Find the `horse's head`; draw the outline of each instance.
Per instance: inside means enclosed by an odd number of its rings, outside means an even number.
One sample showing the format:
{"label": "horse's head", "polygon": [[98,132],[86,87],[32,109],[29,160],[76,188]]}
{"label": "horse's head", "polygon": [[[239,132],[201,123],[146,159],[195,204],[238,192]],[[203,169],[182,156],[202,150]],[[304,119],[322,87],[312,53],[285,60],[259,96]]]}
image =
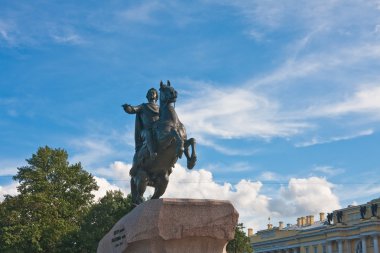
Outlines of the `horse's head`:
{"label": "horse's head", "polygon": [[176,102],[177,96],[177,91],[172,87],[171,86],[169,80],[168,80],[166,85],[165,86],[161,80],[160,85],[160,104],[167,104]]}

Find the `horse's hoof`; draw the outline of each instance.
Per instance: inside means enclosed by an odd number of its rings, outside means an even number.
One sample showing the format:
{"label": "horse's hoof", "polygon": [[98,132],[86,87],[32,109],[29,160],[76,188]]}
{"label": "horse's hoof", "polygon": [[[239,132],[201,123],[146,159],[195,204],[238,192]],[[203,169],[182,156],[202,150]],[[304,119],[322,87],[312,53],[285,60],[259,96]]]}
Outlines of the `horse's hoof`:
{"label": "horse's hoof", "polygon": [[197,160],[195,156],[191,159],[190,160],[189,159],[187,163],[187,167],[189,170],[193,169],[196,163],[196,159]]}

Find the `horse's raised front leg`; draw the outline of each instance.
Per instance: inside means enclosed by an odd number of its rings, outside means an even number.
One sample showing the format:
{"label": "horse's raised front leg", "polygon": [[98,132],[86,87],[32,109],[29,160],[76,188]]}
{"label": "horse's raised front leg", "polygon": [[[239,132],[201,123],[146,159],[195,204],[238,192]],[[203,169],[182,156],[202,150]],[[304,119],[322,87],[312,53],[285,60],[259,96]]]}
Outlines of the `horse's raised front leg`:
{"label": "horse's raised front leg", "polygon": [[167,187],[169,181],[169,177],[168,173],[166,173],[161,175],[156,178],[154,183],[155,187],[155,191],[152,197],[152,199],[159,199],[164,193]]}
{"label": "horse's raised front leg", "polygon": [[[191,138],[185,141],[185,148],[184,153],[187,159],[187,167],[188,169],[192,169],[195,165],[197,159],[196,154],[195,148],[196,144],[196,142],[194,138]],[[191,146],[191,155],[189,152],[189,146]]]}

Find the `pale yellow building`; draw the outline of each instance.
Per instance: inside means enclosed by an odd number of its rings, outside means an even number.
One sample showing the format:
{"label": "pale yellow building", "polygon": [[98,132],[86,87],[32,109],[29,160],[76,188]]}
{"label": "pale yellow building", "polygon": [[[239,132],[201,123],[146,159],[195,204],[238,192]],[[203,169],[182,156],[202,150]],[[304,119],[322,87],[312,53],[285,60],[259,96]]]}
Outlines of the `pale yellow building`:
{"label": "pale yellow building", "polygon": [[[267,230],[258,231],[255,235],[250,228],[248,232],[255,253],[379,253],[380,221],[380,198],[358,206],[350,206],[333,212],[333,221],[329,225],[324,213],[320,213],[316,219],[311,215],[297,219],[297,224],[293,225],[289,224],[285,226],[281,221],[278,227],[274,227],[269,223]],[[360,209],[363,205],[366,207],[365,215]],[[375,211],[376,216],[372,215],[371,206]],[[379,214],[375,208],[378,204]],[[342,219],[338,222],[339,213]],[[361,216],[364,215],[364,220]]]}

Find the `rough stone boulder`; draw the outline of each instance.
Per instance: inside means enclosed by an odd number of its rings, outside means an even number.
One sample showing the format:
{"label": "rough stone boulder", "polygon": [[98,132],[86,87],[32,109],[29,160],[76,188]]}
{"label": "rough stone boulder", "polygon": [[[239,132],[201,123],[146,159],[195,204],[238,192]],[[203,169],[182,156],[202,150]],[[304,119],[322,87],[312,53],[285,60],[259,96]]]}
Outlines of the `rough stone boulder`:
{"label": "rough stone boulder", "polygon": [[157,199],[155,200],[150,200],[138,206],[132,211],[119,220],[114,226],[109,233],[105,235],[99,243],[97,253],[208,253],[220,253],[225,252],[225,247],[228,241],[234,238],[234,229],[238,220],[238,213],[229,201],[190,199]]}

